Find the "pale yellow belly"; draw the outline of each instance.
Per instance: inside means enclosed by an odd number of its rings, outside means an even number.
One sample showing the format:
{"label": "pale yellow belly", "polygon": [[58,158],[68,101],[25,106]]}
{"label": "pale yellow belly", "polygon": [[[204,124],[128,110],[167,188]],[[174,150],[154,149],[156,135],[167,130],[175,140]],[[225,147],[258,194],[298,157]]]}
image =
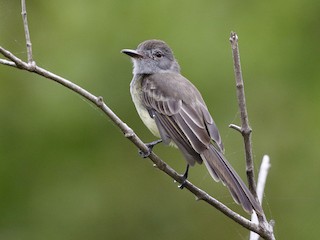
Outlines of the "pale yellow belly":
{"label": "pale yellow belly", "polygon": [[139,79],[133,80],[135,79],[133,79],[130,85],[130,91],[132,98],[133,101],[137,111],[141,119],[146,126],[151,132],[154,135],[159,138],[161,138],[156,124],[153,118],[150,117],[149,113],[146,109],[142,103],[141,98],[141,85]]}

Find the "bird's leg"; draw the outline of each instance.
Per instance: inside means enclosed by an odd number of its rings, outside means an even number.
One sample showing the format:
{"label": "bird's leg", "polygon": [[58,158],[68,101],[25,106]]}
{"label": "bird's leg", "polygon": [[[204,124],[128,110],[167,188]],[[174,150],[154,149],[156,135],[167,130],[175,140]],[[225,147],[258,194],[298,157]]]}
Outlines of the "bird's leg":
{"label": "bird's leg", "polygon": [[180,189],[183,189],[186,183],[188,176],[189,169],[189,165],[188,163],[185,171],[185,172],[182,177],[183,179],[182,183],[178,186]]}
{"label": "bird's leg", "polygon": [[144,158],[147,158],[151,153],[154,146],[163,141],[161,140],[163,139],[159,139],[152,142],[144,144],[148,147],[148,152],[144,152],[141,150],[139,150],[139,155]]}

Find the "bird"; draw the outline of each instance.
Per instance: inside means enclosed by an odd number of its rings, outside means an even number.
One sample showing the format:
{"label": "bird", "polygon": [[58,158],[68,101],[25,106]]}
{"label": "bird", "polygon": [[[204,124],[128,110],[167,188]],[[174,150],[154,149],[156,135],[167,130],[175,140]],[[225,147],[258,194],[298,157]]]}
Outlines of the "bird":
{"label": "bird", "polygon": [[169,46],[162,40],[152,39],[140,43],[136,49],[124,49],[120,51],[129,56],[133,63],[133,78],[130,84],[130,91],[132,99],[139,116],[151,133],[161,139],[148,145],[151,150],[154,145],[162,141],[164,144],[176,147],[181,151],[187,163],[187,167],[184,176],[186,180],[188,176],[189,166],[193,166],[197,163],[200,164],[204,163],[212,178],[217,182],[221,181],[229,190],[235,202],[241,205],[246,212],[251,214],[253,210],[257,213],[261,213],[262,209],[260,204],[252,194],[228,161],[224,155],[224,148],[219,131],[199,90],[186,78],[180,72],[180,66],[174,56],[173,52]]}

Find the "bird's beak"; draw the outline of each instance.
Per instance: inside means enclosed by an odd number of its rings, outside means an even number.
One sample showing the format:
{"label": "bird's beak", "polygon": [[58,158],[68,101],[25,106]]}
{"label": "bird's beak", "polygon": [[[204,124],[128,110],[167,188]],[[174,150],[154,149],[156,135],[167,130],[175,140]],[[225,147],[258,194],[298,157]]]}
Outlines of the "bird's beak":
{"label": "bird's beak", "polygon": [[128,55],[133,58],[143,58],[144,56],[144,55],[135,50],[128,49],[125,49],[121,50],[121,52]]}

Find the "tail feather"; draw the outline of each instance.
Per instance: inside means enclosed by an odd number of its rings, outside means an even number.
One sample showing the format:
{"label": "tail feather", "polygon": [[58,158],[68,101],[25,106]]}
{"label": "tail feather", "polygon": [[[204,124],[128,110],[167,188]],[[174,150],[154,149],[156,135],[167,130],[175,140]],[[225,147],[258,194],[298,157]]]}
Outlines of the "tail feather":
{"label": "tail feather", "polygon": [[227,186],[235,202],[241,205],[246,212],[251,213],[253,209],[257,212],[262,213],[262,209],[259,203],[255,199],[247,187],[238,175],[225,158],[222,153],[215,149],[213,145],[209,145],[211,146],[201,154],[201,158],[202,158],[210,174],[215,181],[220,181]]}

